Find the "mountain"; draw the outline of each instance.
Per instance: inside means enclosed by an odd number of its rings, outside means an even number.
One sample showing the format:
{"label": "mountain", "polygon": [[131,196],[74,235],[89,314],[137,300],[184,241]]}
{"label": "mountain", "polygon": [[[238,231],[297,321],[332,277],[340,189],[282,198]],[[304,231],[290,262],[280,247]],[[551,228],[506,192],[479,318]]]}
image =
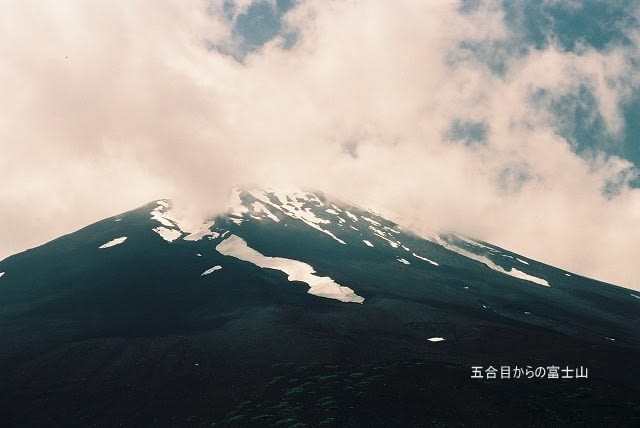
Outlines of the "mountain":
{"label": "mountain", "polygon": [[455,234],[434,235],[425,239],[369,211],[329,199],[320,193],[255,190],[233,191],[229,212],[201,223],[185,220],[169,200],[160,200],[101,221],[50,242],[0,261],[0,426],[364,426],[639,426],[640,414],[640,293],[600,282],[544,264],[483,241]]}

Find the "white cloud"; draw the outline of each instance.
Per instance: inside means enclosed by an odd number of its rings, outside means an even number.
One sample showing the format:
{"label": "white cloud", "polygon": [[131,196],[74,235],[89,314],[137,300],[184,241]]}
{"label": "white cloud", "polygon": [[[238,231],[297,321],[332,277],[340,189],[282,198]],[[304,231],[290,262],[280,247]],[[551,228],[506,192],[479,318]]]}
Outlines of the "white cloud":
{"label": "white cloud", "polygon": [[[172,197],[193,209],[211,213],[223,208],[228,189],[240,183],[311,187],[377,209],[423,234],[439,229],[457,229],[560,267],[637,289],[640,193],[623,185],[619,195],[609,200],[600,193],[604,184],[630,165],[617,158],[583,159],[571,151],[570,145],[555,132],[556,118],[529,102],[533,90],[540,87],[555,94],[570,93],[581,83],[591,89],[610,133],[619,133],[624,122],[619,108],[636,84],[630,57],[638,58],[635,46],[568,53],[553,46],[507,60],[505,74],[496,76],[486,65],[458,53],[461,40],[487,44],[510,39],[499,8],[490,2],[468,15],[459,15],[456,2],[303,1],[285,15],[286,26],[298,29],[299,44],[284,51],[278,38],[246,57],[243,64],[205,47],[205,40],[223,44],[231,40],[229,21],[209,14],[203,1],[166,1],[153,4],[140,1],[84,2],[12,2],[3,3],[0,76],[6,89],[0,103],[0,202],[0,255],[7,255],[160,196]],[[487,144],[472,149],[443,139],[455,118],[484,123],[487,128]],[[527,179],[507,193],[498,181],[505,168],[526,166]],[[356,159],[343,148],[346,141],[358,142]]]}

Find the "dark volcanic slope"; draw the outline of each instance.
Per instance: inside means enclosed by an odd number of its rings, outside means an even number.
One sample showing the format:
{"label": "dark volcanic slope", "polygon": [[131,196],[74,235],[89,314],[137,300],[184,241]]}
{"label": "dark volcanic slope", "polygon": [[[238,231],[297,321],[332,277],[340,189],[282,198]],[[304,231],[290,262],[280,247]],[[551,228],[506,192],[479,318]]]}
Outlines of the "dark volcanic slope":
{"label": "dark volcanic slope", "polygon": [[[0,261],[0,408],[1,426],[267,426],[450,426],[636,425],[640,420],[640,294],[559,270],[491,245],[452,234],[424,240],[377,216],[309,193],[287,194],[253,191],[238,194],[231,213],[202,226],[188,227],[163,200],[94,224],[42,246]],[[582,366],[589,369],[588,379],[471,379],[471,366]],[[309,294],[306,282],[288,280],[286,271],[302,264],[258,257],[238,244],[242,242],[262,255],[294,260],[312,266],[316,277],[327,277],[354,292],[334,296],[347,300],[365,299],[362,304]],[[260,267],[260,263],[279,263],[281,270]]]}

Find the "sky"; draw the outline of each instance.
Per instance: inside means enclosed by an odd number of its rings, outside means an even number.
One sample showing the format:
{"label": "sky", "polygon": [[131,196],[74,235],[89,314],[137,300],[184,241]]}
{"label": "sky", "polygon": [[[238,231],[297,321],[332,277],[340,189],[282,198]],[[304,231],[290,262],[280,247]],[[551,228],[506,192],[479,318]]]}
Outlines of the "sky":
{"label": "sky", "polygon": [[640,291],[640,25],[640,7],[634,1],[503,1],[161,0],[57,1],[7,0],[0,3],[0,220],[0,259],[158,198],[170,197],[196,217],[223,212],[230,189],[237,186],[316,189],[334,197],[367,207],[424,236],[441,231],[457,231],[574,272]]}

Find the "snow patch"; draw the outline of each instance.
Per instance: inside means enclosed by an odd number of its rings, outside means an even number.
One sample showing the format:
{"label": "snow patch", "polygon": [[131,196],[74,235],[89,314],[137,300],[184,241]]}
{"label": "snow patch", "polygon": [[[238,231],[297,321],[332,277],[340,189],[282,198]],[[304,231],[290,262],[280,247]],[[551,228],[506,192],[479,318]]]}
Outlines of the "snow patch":
{"label": "snow patch", "polygon": [[209,222],[205,223],[196,231],[182,238],[187,241],[197,241],[203,239],[204,237],[211,236],[211,238],[217,238],[219,235],[219,233],[209,230],[214,224],[213,220]]}
{"label": "snow patch", "polygon": [[367,240],[363,240],[363,241],[366,245],[370,247],[374,247],[374,246],[371,242]]}
{"label": "snow patch", "polygon": [[311,227],[328,235],[333,239],[344,245],[347,243],[339,238],[330,231],[323,228],[319,225],[331,223],[330,221],[319,217],[308,208],[303,208],[304,204],[310,201],[315,201],[318,207],[324,205],[317,196],[309,193],[298,192],[288,193],[272,190],[268,192],[274,196],[279,200],[281,205],[274,204],[265,192],[257,190],[250,190],[249,193],[257,199],[266,204],[280,211],[287,216],[300,220]]}
{"label": "snow patch", "polygon": [[544,279],[531,275],[514,268],[513,268],[508,271],[503,272],[511,276],[528,281],[541,285],[548,287],[550,286],[548,282]]}
{"label": "snow patch", "polygon": [[239,188],[233,188],[229,199],[227,208],[231,215],[232,214],[241,217],[244,213],[248,213],[248,209],[243,205],[243,202],[240,197],[241,191]]}
{"label": "snow patch", "polygon": [[332,209],[326,209],[325,211],[331,214],[335,215],[339,215],[339,214],[336,210]]}
{"label": "snow patch", "polygon": [[255,211],[264,213],[266,216],[275,222],[280,222],[279,218],[272,213],[265,205],[260,202],[254,202],[252,205]]}
{"label": "snow patch", "polygon": [[426,261],[431,264],[435,266],[439,266],[439,264],[438,263],[427,258],[421,256],[415,253],[412,253],[413,256],[422,260]]}
{"label": "snow patch", "polygon": [[526,261],[522,259],[518,258],[516,258],[516,260],[526,265],[528,265],[530,264]]}
{"label": "snow patch", "polygon": [[396,248],[398,248],[398,243],[386,237],[386,235],[381,231],[372,226],[368,226],[369,229],[373,231],[375,235],[382,239],[387,241],[391,247]]}
{"label": "snow patch", "polygon": [[0,272],[0,276],[1,278],[4,274],[5,276],[5,272]]}
{"label": "snow patch", "polygon": [[[195,218],[194,215],[186,212],[177,213],[175,209],[169,209],[170,205],[165,200],[160,200],[157,207],[151,213],[151,219],[155,220],[161,223],[165,227],[157,229],[173,230],[172,235],[178,233],[178,237],[184,233],[188,235],[183,238],[188,241],[197,241],[207,236],[214,238],[219,234],[210,230],[214,223],[213,221],[206,222]],[[167,232],[161,232],[171,236]],[[170,242],[178,238],[173,238]],[[154,229],[159,234],[158,230]]]}
{"label": "snow patch", "polygon": [[155,209],[151,211],[151,219],[155,220],[159,222],[164,226],[169,227],[175,227],[176,225],[164,215],[164,209],[169,206],[163,201],[158,201],[158,205]]}
{"label": "snow patch", "polygon": [[127,238],[125,235],[124,237],[120,237],[107,242],[97,248],[102,249],[112,247],[123,243]]}
{"label": "snow patch", "polygon": [[362,218],[375,226],[380,226],[382,225],[378,222],[370,218],[365,216],[361,216],[361,218]]}
{"label": "snow patch", "polygon": [[446,339],[442,337],[433,337],[426,339],[431,342],[438,342],[445,341]]}
{"label": "snow patch", "polygon": [[[456,233],[455,237],[460,240],[470,245],[486,249],[493,252],[499,252],[499,250],[489,246],[470,238],[464,237],[466,236],[458,235]],[[508,257],[513,258],[512,256],[505,255],[505,257]]]}
{"label": "snow patch", "polygon": [[350,212],[349,211],[345,211],[346,215],[354,222],[356,222],[358,221],[358,217]]}
{"label": "snow patch", "polygon": [[409,261],[403,258],[399,258],[396,260],[406,265],[409,265],[410,263]]}
{"label": "snow patch", "polygon": [[299,281],[307,283],[310,287],[307,293],[322,297],[329,298],[345,302],[363,303],[364,298],[355,294],[353,290],[347,287],[341,286],[329,277],[322,277],[314,275],[315,269],[311,266],[303,262],[279,257],[273,257],[265,256],[259,252],[249,247],[243,239],[233,234],[216,246],[216,250],[222,254],[249,262],[259,267],[279,270],[287,274],[289,281]]}
{"label": "snow patch", "polygon": [[638,295],[636,295],[632,293],[630,293],[632,297],[634,297],[638,299],[640,299],[640,296]]}
{"label": "snow patch", "polygon": [[[515,277],[516,278],[531,282],[548,287],[550,287],[549,283],[544,279],[525,273],[517,269],[513,268],[508,271],[496,264],[488,258],[484,256],[475,254],[471,252],[456,246],[446,241],[439,236],[433,236],[431,240],[449,250],[457,253],[463,256],[477,261],[484,264],[489,268],[498,272]],[[478,244],[484,247],[487,247],[482,244]]]}
{"label": "snow patch", "polygon": [[221,270],[223,266],[217,265],[213,267],[209,269],[208,269],[201,274],[201,276],[209,275],[210,274],[218,270]]}
{"label": "snow patch", "polygon": [[153,231],[157,233],[159,235],[165,240],[170,243],[179,238],[182,234],[180,231],[174,229],[170,229],[165,227],[158,227],[153,229]]}
{"label": "snow patch", "polygon": [[355,227],[351,225],[350,224],[350,228],[356,231],[358,231],[360,230]]}
{"label": "snow patch", "polygon": [[613,338],[605,336],[605,339],[612,341],[615,341],[615,338]]}
{"label": "snow patch", "polygon": [[570,277],[572,276],[568,273],[563,274],[568,277]]}

